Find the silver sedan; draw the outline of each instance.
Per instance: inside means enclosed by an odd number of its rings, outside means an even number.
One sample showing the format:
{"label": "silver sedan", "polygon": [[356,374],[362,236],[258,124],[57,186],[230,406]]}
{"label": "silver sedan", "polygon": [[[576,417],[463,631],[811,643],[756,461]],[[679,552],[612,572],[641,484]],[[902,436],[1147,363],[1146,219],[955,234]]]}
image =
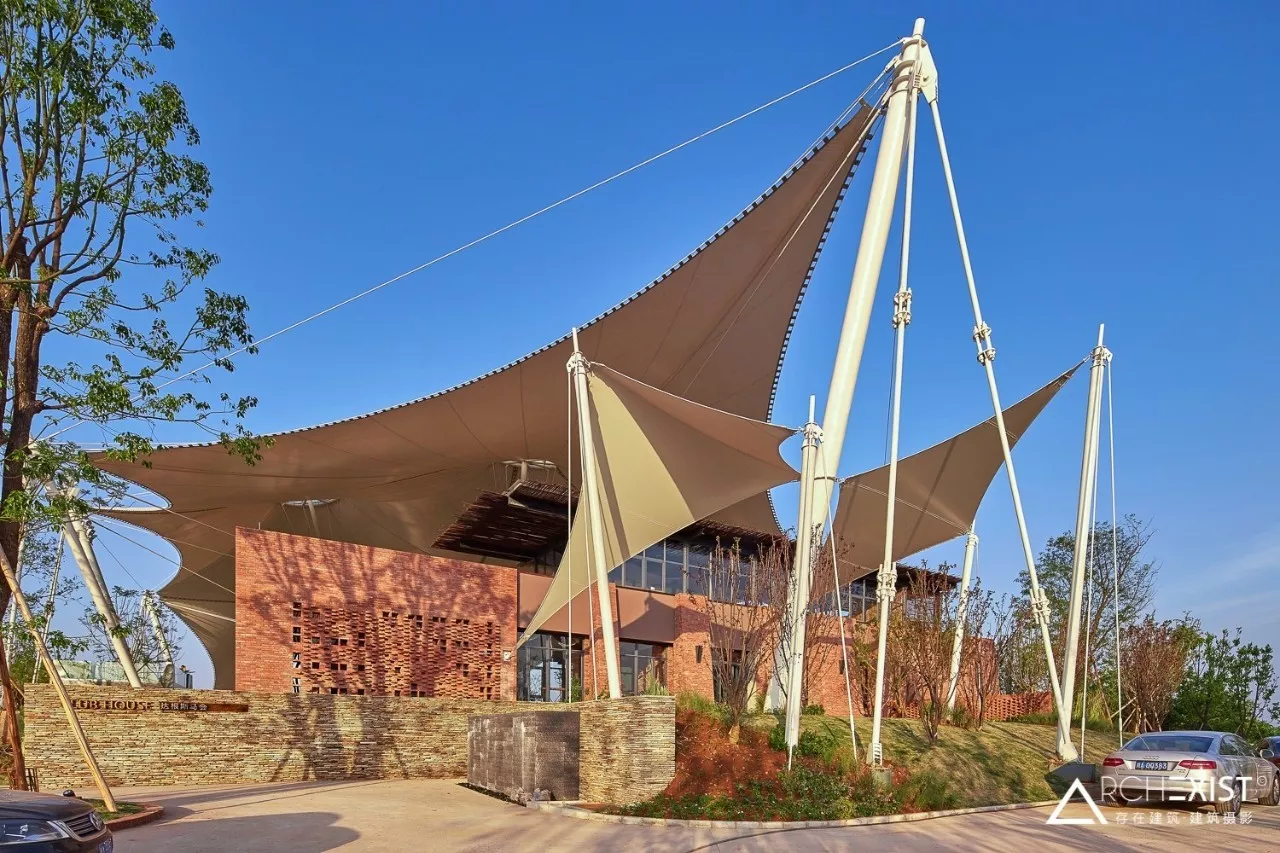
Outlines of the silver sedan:
{"label": "silver sedan", "polygon": [[1280,770],[1269,759],[1273,756],[1261,754],[1237,735],[1210,731],[1167,731],[1139,735],[1104,760],[1101,775],[1101,790],[1104,801],[1120,805],[1145,800],[1212,804],[1220,814],[1239,813],[1242,801],[1251,800],[1269,806],[1280,804]]}

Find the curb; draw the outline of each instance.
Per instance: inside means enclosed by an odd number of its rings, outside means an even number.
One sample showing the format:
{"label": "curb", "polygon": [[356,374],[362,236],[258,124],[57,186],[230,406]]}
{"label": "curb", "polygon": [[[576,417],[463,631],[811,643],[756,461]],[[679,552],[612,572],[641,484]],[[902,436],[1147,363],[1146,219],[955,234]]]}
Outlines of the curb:
{"label": "curb", "polygon": [[122,816],[106,821],[106,827],[114,832],[138,826],[152,822],[160,818],[163,814],[164,809],[161,805],[141,804],[145,808],[140,812]]}
{"label": "curb", "polygon": [[554,803],[540,803],[532,807],[538,810],[557,813],[565,817],[597,822],[618,824],[698,828],[763,829],[833,828],[906,823],[950,817],[1056,806],[1057,800],[1035,802],[954,809],[929,812],[886,815],[828,821],[744,821],[696,820],[636,817],[606,814],[592,811],[575,805]]}

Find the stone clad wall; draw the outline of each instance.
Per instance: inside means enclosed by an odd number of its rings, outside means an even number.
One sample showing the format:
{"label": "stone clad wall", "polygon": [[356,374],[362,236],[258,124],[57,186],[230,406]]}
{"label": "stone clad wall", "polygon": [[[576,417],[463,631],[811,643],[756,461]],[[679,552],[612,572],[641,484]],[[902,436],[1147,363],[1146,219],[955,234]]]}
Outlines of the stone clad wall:
{"label": "stone clad wall", "polygon": [[[113,784],[172,785],[361,778],[461,778],[467,771],[468,716],[479,713],[526,711],[553,712],[568,706],[478,700],[310,694],[279,694],[67,685],[73,699],[86,706],[78,713],[107,779]],[[52,685],[26,685],[25,732],[28,765],[37,769],[43,790],[89,785],[90,779]],[[161,710],[161,703],[205,705],[208,711]]]}
{"label": "stone clad wall", "polygon": [[675,698],[668,696],[637,696],[576,704],[580,718],[580,797],[584,802],[623,805],[648,799],[662,792],[675,776]]}
{"label": "stone clad wall", "polygon": [[577,800],[579,795],[579,713],[569,711],[540,711],[509,714],[485,714],[471,717],[468,736],[468,782],[516,800],[537,790],[549,791],[554,800]]}

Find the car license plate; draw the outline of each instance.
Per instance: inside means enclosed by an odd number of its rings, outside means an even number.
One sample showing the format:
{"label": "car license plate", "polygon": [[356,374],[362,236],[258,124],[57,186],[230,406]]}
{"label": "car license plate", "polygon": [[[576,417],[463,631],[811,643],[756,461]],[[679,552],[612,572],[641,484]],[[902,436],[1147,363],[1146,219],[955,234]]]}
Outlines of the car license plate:
{"label": "car license plate", "polygon": [[1155,761],[1136,761],[1135,764],[1136,769],[1141,770],[1154,770],[1163,771],[1168,769],[1167,762]]}
{"label": "car license plate", "polygon": [[98,853],[113,853],[113,838],[108,838],[100,843],[97,849]]}

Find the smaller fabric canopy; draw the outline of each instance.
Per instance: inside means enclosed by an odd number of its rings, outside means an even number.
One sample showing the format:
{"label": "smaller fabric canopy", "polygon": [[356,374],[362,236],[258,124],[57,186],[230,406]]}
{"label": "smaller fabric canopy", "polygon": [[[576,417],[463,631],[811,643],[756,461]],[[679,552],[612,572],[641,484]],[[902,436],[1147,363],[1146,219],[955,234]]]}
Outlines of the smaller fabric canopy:
{"label": "smaller fabric canopy", "polygon": [[[779,445],[797,431],[720,411],[654,388],[600,364],[593,364],[588,374],[589,416],[596,450],[595,473],[600,489],[607,565],[611,568],[680,530],[751,497],[798,478],[798,473],[779,456]],[[518,642],[522,644],[550,618],[591,584],[589,526],[585,500],[578,500],[568,546],[545,597]]]}
{"label": "smaller fabric canopy", "polygon": [[[943,442],[899,461],[892,557],[897,561],[967,533],[973,524],[981,502],[1004,460],[994,416]],[[887,465],[841,481],[834,528],[841,581],[848,582],[876,569],[883,562],[889,469]],[[1003,410],[1011,448],[1023,436],[1031,424],[1075,372],[1078,364],[1029,396]]]}

